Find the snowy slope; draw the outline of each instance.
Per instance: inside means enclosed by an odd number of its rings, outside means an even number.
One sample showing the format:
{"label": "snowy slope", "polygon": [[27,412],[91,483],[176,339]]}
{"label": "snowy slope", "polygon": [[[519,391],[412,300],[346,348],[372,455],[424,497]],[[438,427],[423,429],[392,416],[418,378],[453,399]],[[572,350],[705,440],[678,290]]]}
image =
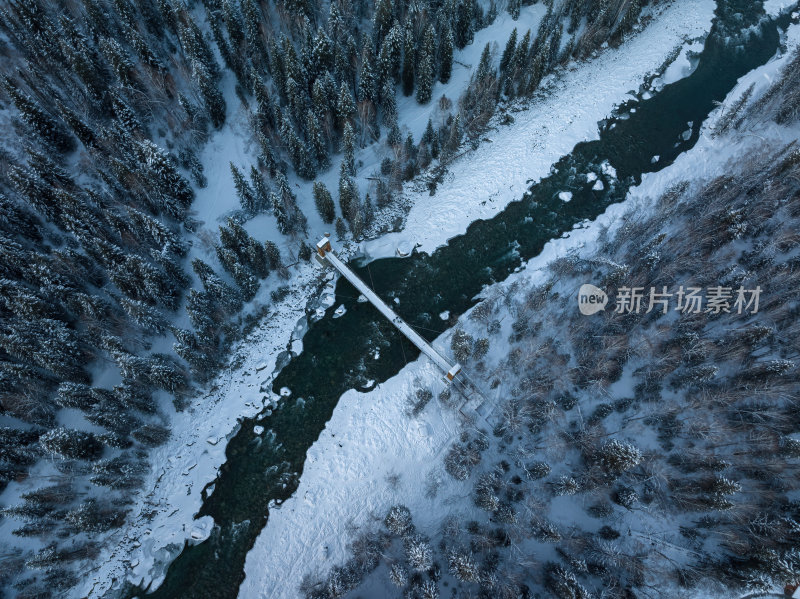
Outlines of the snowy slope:
{"label": "snowy slope", "polygon": [[[471,487],[457,483],[441,470],[442,451],[452,440],[458,424],[458,415],[433,399],[417,419],[406,415],[406,399],[416,389],[427,386],[436,392],[441,388],[438,373],[427,359],[421,358],[369,393],[348,392],[343,395],[320,438],[309,451],[297,492],[274,511],[247,558],[246,577],[238,595],[244,599],[299,597],[298,587],[306,574],[322,573],[347,559],[346,545],[358,529],[376,527],[390,506],[399,502],[408,505],[420,530],[434,530],[449,513],[472,511]],[[551,276],[546,267],[552,260],[572,252],[584,257],[594,254],[598,236],[606,227],[611,235],[629,213],[646,218],[662,193],[676,183],[689,179],[695,186],[727,172],[734,157],[746,155],[765,145],[774,148],[800,138],[800,132],[765,123],[756,131],[735,137],[711,138],[709,127],[752,82],[757,84],[756,94],[768,85],[785,60],[779,58],[743,77],[721,107],[712,114],[696,146],[662,171],[645,175],[640,186],[633,188],[625,202],[612,205],[592,223],[546,245],[540,255],[530,260],[522,271],[486,290],[487,296],[520,282],[528,286]],[[787,44],[792,49],[800,42],[800,25],[790,28]],[[425,491],[432,480],[441,480],[436,498],[427,497]],[[446,346],[450,331],[435,342]]]}
{"label": "snowy slope", "polygon": [[[514,113],[515,124],[488,133],[491,143],[482,143],[477,150],[451,165],[445,184],[440,185],[434,197],[426,192],[407,192],[412,207],[403,230],[363,244],[365,253],[373,257],[392,256],[399,245],[419,244],[419,250],[430,253],[453,236],[463,233],[473,220],[492,218],[511,201],[520,199],[530,184],[548,174],[551,165],[571,151],[578,142],[596,139],[598,135],[597,123],[611,114],[613,107],[631,98],[630,93],[638,90],[647,75],[659,69],[676,48],[706,35],[709,31],[715,6],[714,0],[676,0],[658,10],[644,32],[630,38],[618,49],[607,49],[597,58],[582,64],[574,64],[556,77],[551,76],[545,81],[546,97],[533,101],[527,111]],[[671,81],[689,72],[670,72]]]}

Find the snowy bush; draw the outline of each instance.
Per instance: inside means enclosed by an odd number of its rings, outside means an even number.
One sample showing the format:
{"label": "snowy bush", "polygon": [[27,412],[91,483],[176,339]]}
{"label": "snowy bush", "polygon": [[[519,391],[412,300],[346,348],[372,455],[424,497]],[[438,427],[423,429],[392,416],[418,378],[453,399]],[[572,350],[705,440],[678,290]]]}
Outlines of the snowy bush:
{"label": "snowy bush", "polygon": [[638,494],[632,487],[622,486],[616,490],[614,497],[614,501],[625,508],[631,509],[638,499]]}
{"label": "snowy bush", "polygon": [[385,527],[393,534],[400,536],[404,536],[413,529],[412,518],[410,510],[405,505],[396,505],[391,507],[384,520]]}
{"label": "snowy bush", "polygon": [[550,592],[559,599],[588,599],[590,594],[578,581],[574,573],[557,564],[549,563],[545,567],[545,585]]}
{"label": "snowy bush", "polygon": [[579,491],[580,487],[579,483],[571,476],[561,475],[558,480],[553,483],[553,489],[556,495],[573,495]]}
{"label": "snowy bush", "polygon": [[54,455],[65,458],[88,460],[98,459],[103,450],[103,446],[92,433],[59,427],[51,430],[40,437],[39,442],[45,451]]}
{"label": "snowy bush", "polygon": [[537,461],[529,464],[524,468],[527,477],[531,480],[537,480],[543,478],[549,474],[552,468],[546,463],[541,461]]}
{"label": "snowy bush", "polygon": [[472,336],[468,334],[462,329],[458,328],[453,334],[451,341],[451,347],[455,360],[460,363],[466,363],[472,354],[474,340]]}
{"label": "snowy bush", "polygon": [[598,453],[599,462],[604,469],[611,474],[618,475],[634,467],[640,463],[642,459],[642,455],[640,450],[632,444],[613,439],[606,442],[600,449]]}
{"label": "snowy bush", "polygon": [[425,537],[418,535],[407,537],[405,541],[405,548],[409,565],[413,569],[420,572],[430,569],[433,563],[433,553],[429,543]]}
{"label": "snowy bush", "polygon": [[462,549],[453,549],[448,555],[448,567],[450,572],[457,580],[468,583],[477,582],[479,579],[479,569],[471,553]]}
{"label": "snowy bush", "polygon": [[404,588],[408,582],[408,571],[401,564],[395,563],[390,567],[389,576],[390,581],[396,586],[400,588]]}

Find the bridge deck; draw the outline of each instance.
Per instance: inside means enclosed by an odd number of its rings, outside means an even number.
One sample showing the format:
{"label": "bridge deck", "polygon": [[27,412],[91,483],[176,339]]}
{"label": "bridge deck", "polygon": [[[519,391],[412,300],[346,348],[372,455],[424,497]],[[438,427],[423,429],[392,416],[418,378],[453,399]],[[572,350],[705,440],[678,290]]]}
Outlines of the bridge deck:
{"label": "bridge deck", "polygon": [[445,373],[448,380],[452,380],[460,370],[460,364],[453,365],[439,353],[420,335],[398,315],[345,264],[332,252],[329,239],[325,238],[317,244],[317,250],[320,256],[325,259],[335,268],[399,330],[424,354],[430,358]]}

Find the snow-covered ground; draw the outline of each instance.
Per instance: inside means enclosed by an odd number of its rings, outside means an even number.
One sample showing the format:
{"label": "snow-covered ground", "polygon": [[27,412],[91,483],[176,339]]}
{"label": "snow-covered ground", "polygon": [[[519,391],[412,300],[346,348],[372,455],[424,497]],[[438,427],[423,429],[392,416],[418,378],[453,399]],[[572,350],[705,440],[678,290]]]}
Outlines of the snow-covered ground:
{"label": "snow-covered ground", "polygon": [[[269,515],[269,520],[246,560],[246,578],[240,589],[240,598],[297,598],[299,585],[306,574],[322,573],[347,559],[346,547],[355,529],[374,527],[392,504],[402,502],[411,509],[418,527],[431,531],[450,512],[472,504],[469,488],[455,482],[441,468],[442,451],[452,439],[459,423],[457,414],[433,400],[417,418],[407,416],[407,398],[415,389],[427,387],[438,391],[439,374],[425,357],[410,363],[397,375],[366,394],[350,391],[343,395],[320,438],[309,451],[297,492]],[[599,233],[606,227],[612,235],[627,213],[646,217],[661,194],[674,184],[688,179],[694,186],[727,172],[732,159],[765,148],[773,149],[798,138],[800,131],[790,131],[766,122],[755,131],[715,138],[709,132],[714,122],[750,84],[756,83],[756,96],[767,87],[786,60],[779,58],[745,76],[705,124],[697,145],[662,171],[645,175],[641,184],[631,190],[625,201],[611,206],[593,222],[545,245],[541,254],[528,262],[523,270],[484,292],[489,295],[520,281],[527,286],[542,281],[550,274],[544,269],[552,260],[572,252],[585,257],[594,254]],[[790,50],[800,43],[800,26],[791,26],[786,40]],[[440,480],[436,499],[427,496],[425,491],[433,480]],[[448,331],[435,342],[447,346]]]}
{"label": "snow-covered ground", "polygon": [[[598,122],[612,114],[614,106],[632,98],[644,82],[647,75],[655,73],[680,46],[696,47],[695,43],[709,32],[715,6],[714,0],[676,0],[659,8],[644,32],[629,38],[620,48],[603,50],[600,56],[585,63],[571,64],[566,70],[545,80],[545,97],[533,101],[527,110],[513,113],[514,124],[488,133],[491,143],[483,143],[465,159],[454,163],[433,197],[426,191],[408,191],[410,210],[403,230],[363,244],[363,251],[370,257],[392,256],[399,245],[418,244],[418,250],[430,253],[452,237],[465,232],[469,224],[475,220],[492,218],[512,201],[520,199],[531,183],[547,175],[552,164],[571,151],[577,143],[598,138]],[[668,73],[671,80],[688,74],[689,61],[682,52],[677,67]]]}
{"label": "snow-covered ground", "polygon": [[127,579],[135,583],[159,583],[166,565],[183,546],[186,540],[200,541],[207,537],[213,522],[211,518],[194,519],[202,504],[201,490],[215,479],[219,468],[224,463],[227,440],[237,433],[240,419],[257,415],[267,403],[278,400],[268,391],[277,356],[287,349],[294,334],[298,334],[297,326],[305,317],[305,307],[318,273],[310,264],[296,275],[296,285],[290,295],[274,309],[273,317],[265,320],[265,324],[234,348],[234,355],[245,354],[241,366],[221,372],[203,395],[192,400],[190,408],[173,416],[171,437],[166,444],[154,450],[150,458],[154,466],[131,510],[132,523],[113,533],[103,555],[95,561],[97,568],[84,573],[81,584],[74,589],[74,596],[99,597],[115,583]]}

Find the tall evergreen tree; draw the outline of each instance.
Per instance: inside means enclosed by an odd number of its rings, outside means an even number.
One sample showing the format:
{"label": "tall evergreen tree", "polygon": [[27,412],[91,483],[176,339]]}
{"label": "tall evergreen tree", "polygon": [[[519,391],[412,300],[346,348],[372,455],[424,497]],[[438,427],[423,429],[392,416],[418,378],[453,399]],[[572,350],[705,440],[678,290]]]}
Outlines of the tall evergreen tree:
{"label": "tall evergreen tree", "polygon": [[324,170],[330,165],[327,146],[317,117],[313,111],[309,110],[306,115],[306,138],[309,149],[319,169]]}
{"label": "tall evergreen tree", "polygon": [[387,79],[384,83],[383,89],[381,94],[382,98],[383,124],[390,127],[397,122],[397,108],[395,90],[395,86],[392,79]]}
{"label": "tall evergreen tree", "polygon": [[396,84],[400,79],[400,69],[403,50],[403,31],[399,24],[395,23],[384,40],[378,58],[378,66],[379,80],[383,86],[389,80]]}
{"label": "tall evergreen tree", "polygon": [[411,21],[407,19],[404,29],[403,37],[404,41],[403,48],[402,85],[403,95],[410,96],[414,90],[416,53],[416,42]]}
{"label": "tall evergreen tree", "polygon": [[19,110],[21,119],[36,132],[44,141],[53,145],[59,152],[66,153],[73,151],[76,146],[74,138],[69,134],[60,122],[52,117],[30,96],[19,90],[15,83],[3,75],[2,81],[15,106]]}
{"label": "tall evergreen tree", "polygon": [[346,123],[354,116],[356,109],[351,91],[345,82],[343,81],[340,87],[337,104],[337,113],[339,125],[342,130],[344,129]]}
{"label": "tall evergreen tree", "polygon": [[351,125],[348,121],[345,125],[344,129],[342,146],[343,152],[343,159],[341,165],[341,172],[347,176],[351,177],[355,176],[355,160],[354,156],[355,146],[355,135]]}
{"label": "tall evergreen tree", "polygon": [[507,42],[503,53],[501,59],[499,67],[500,76],[503,77],[507,76],[508,67],[513,57],[516,50],[517,34],[516,26],[512,31]]}
{"label": "tall evergreen tree", "polygon": [[439,81],[446,84],[450,79],[452,72],[454,43],[452,31],[449,24],[444,24],[444,30],[442,33],[439,50],[440,61],[439,66]]}
{"label": "tall evergreen tree", "polygon": [[257,169],[255,165],[251,165],[250,174],[250,181],[254,199],[254,203],[253,212],[260,212],[266,210],[269,205],[269,193],[263,179],[261,172]]}
{"label": "tall evergreen tree", "polygon": [[224,98],[219,90],[213,77],[204,64],[199,61],[194,61],[192,65],[193,71],[193,77],[197,81],[199,89],[205,103],[208,114],[212,124],[216,129],[220,129],[224,123],[226,116],[226,106]]}
{"label": "tall evergreen tree", "polygon": [[374,103],[377,99],[377,81],[374,73],[372,64],[374,59],[371,47],[366,45],[362,54],[362,62],[359,80],[359,101],[368,101]]}
{"label": "tall evergreen tree", "polygon": [[418,55],[418,61],[416,77],[416,83],[417,87],[416,98],[419,104],[424,104],[430,101],[432,95],[432,91],[434,80],[434,57],[435,45],[433,28],[429,25],[424,34],[422,47]]}
{"label": "tall evergreen tree", "polygon": [[313,184],[313,194],[317,210],[324,223],[329,224],[333,222],[335,217],[335,206],[331,194],[323,183],[318,181]]}
{"label": "tall evergreen tree", "polygon": [[473,34],[472,23],[472,0],[458,0],[456,11],[454,37],[455,44],[458,49],[462,49],[472,41]]}

